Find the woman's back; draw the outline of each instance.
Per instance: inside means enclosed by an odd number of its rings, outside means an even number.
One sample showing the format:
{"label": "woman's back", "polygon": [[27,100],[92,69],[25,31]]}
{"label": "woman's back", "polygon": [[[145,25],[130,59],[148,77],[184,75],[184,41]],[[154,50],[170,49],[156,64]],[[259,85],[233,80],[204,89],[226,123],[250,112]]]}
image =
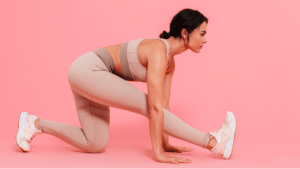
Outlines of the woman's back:
{"label": "woman's back", "polygon": [[[112,70],[115,74],[127,80],[133,81],[137,81],[146,82],[147,80],[147,67],[148,63],[147,59],[150,55],[152,49],[153,51],[153,44],[155,47],[155,43],[159,43],[159,40],[161,40],[165,43],[167,56],[169,59],[169,49],[170,47],[168,42],[166,39],[156,38],[150,39],[139,39],[126,42],[112,46],[103,47],[109,54],[112,60],[113,66],[110,66],[115,70]],[[103,51],[100,52],[100,48],[93,51],[100,57],[103,57]],[[108,56],[106,56],[106,59],[109,59]]]}

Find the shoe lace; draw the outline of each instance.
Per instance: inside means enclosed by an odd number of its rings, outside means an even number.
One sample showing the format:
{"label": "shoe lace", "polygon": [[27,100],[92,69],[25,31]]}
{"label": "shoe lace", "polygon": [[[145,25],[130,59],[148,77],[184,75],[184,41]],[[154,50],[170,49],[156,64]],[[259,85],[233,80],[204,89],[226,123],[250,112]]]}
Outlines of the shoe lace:
{"label": "shoe lace", "polygon": [[33,134],[28,141],[30,144],[32,140],[36,135],[36,132],[34,133]]}
{"label": "shoe lace", "polygon": [[215,132],[216,139],[218,140],[223,138],[223,133],[221,132],[224,132],[224,127],[225,127],[224,123],[220,125],[220,126]]}
{"label": "shoe lace", "polygon": [[225,122],[214,132],[216,133],[216,137],[220,138],[221,136],[222,138],[223,142],[219,144],[219,142],[217,147],[216,145],[216,148],[212,151],[216,154],[223,154],[225,149],[225,144],[223,144],[229,140],[228,138],[224,140],[223,139],[224,138],[226,137],[226,133],[221,133],[227,130],[223,129],[228,127],[228,123],[225,124]]}
{"label": "shoe lace", "polygon": [[224,124],[225,123],[221,124],[221,126],[214,132],[218,133],[221,129],[222,127],[223,129]]}
{"label": "shoe lace", "polygon": [[[211,150],[211,151],[216,154],[223,154],[222,151],[222,147],[219,146],[221,146],[219,142],[216,143],[218,144]],[[221,129],[222,130],[224,126],[224,124],[225,123],[221,124],[221,126],[215,131],[216,135],[217,138],[219,138],[221,137],[221,131],[222,133]],[[219,140],[217,139],[217,141]]]}
{"label": "shoe lace", "polygon": [[29,143],[31,143],[33,138],[37,135],[37,132],[31,127],[33,126],[28,127],[30,128],[28,132],[27,132],[25,136],[26,140],[28,140]]}

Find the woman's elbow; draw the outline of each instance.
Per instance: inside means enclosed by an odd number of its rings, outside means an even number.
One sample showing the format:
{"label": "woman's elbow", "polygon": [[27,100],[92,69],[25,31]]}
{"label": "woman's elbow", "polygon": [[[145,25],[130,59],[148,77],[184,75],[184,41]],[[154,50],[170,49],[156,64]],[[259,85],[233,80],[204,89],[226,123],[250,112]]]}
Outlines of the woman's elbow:
{"label": "woman's elbow", "polygon": [[161,106],[151,106],[153,107],[149,107],[149,113],[150,117],[155,116],[162,116],[164,112],[163,111],[163,107]]}

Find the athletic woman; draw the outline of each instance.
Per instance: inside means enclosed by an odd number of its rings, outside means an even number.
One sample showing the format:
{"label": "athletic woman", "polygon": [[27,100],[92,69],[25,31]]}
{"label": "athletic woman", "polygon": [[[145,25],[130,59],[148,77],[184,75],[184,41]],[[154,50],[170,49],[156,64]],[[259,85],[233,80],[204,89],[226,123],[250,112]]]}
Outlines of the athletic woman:
{"label": "athletic woman", "polygon": [[[170,32],[163,31],[158,38],[148,39],[138,39],[111,46],[103,47],[94,50],[84,54],[77,58],[71,65],[68,72],[68,79],[74,99],[79,120],[82,128],[72,125],[41,119],[34,115],[30,115],[26,112],[21,112],[19,119],[19,127],[16,139],[18,145],[22,150],[26,152],[30,149],[29,144],[35,135],[45,133],[52,135],[85,152],[101,153],[107,145],[109,134],[110,112],[110,107],[119,108],[142,115],[148,119],[153,150],[157,161],[169,163],[188,163],[192,161],[184,158],[178,158],[166,154],[163,152],[176,152],[189,151],[184,147],[171,146],[168,141],[168,135],[172,136],[207,149],[216,154],[221,154],[225,160],[231,157],[235,135],[236,125],[236,120],[233,112],[228,110],[224,122],[217,131],[205,133],[191,127],[175,115],[170,112],[169,102],[172,77],[175,71],[175,61],[174,56],[180,54],[189,49],[198,54],[206,41],[206,26],[208,22],[207,18],[197,10],[188,9],[184,9],[175,15],[170,25]],[[127,81],[137,81],[147,83],[148,95],[140,90]]]}

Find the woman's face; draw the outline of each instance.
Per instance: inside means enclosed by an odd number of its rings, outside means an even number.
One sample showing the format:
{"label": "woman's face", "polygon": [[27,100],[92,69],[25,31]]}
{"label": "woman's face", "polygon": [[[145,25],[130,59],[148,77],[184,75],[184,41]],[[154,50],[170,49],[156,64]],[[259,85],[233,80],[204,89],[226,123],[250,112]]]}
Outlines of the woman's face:
{"label": "woman's face", "polygon": [[200,25],[201,26],[197,28],[192,32],[191,33],[189,37],[190,38],[189,45],[189,49],[190,49],[194,52],[199,53],[205,42],[206,43],[207,41],[205,36],[206,34],[206,22],[204,22]]}

